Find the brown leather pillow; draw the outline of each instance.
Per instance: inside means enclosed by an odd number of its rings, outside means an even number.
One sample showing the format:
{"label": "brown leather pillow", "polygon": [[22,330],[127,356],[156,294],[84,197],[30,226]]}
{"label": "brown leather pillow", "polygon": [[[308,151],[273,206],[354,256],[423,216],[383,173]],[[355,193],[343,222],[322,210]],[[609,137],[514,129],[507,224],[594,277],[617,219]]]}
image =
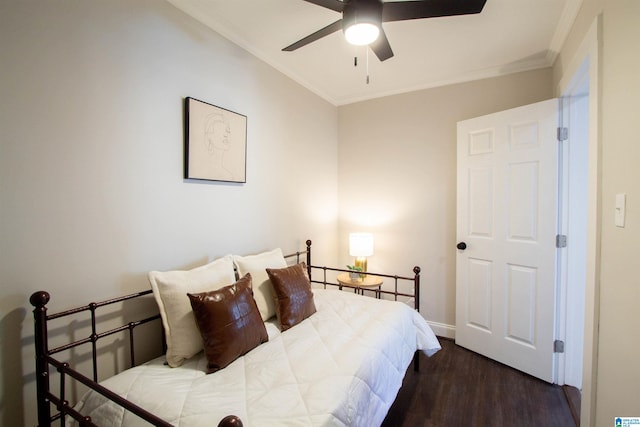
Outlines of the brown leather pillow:
{"label": "brown leather pillow", "polygon": [[207,358],[207,373],[212,373],[225,367],[239,357],[245,354],[262,343],[268,341],[268,335],[254,299],[251,287],[251,275],[247,274],[234,284],[212,291],[195,294],[187,294],[190,300],[194,315],[202,337],[205,354]]}
{"label": "brown leather pillow", "polygon": [[294,326],[313,314],[316,310],[311,289],[310,281],[307,272],[305,262],[288,267],[279,269],[266,269],[268,275],[273,285],[274,291],[276,298],[276,314],[281,326],[281,330],[284,331]]}

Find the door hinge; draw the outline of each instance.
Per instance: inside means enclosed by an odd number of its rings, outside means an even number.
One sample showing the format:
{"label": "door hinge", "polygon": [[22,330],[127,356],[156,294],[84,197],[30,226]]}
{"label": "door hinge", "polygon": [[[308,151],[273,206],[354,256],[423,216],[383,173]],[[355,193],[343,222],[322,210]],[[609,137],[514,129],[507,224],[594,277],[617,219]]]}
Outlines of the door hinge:
{"label": "door hinge", "polygon": [[554,353],[564,353],[564,348],[565,344],[564,341],[559,340],[555,340],[554,343],[553,348],[554,346]]}
{"label": "door hinge", "polygon": [[566,127],[558,127],[557,130],[557,140],[561,142],[567,140],[568,138],[568,128]]}
{"label": "door hinge", "polygon": [[556,248],[565,248],[567,245],[567,237],[568,236],[559,234],[557,235],[556,236]]}

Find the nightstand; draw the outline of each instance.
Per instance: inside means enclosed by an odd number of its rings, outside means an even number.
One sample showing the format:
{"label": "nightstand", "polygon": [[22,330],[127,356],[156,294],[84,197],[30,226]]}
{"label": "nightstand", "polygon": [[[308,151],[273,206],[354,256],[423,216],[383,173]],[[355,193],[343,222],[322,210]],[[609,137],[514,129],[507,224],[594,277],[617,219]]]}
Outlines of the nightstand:
{"label": "nightstand", "polygon": [[363,295],[365,290],[371,290],[375,292],[376,298],[380,299],[381,295],[380,291],[383,280],[381,277],[373,275],[367,274],[364,279],[359,278],[357,279],[351,279],[348,273],[342,273],[337,276],[337,280],[340,286],[340,291],[344,287],[354,288],[354,292]]}

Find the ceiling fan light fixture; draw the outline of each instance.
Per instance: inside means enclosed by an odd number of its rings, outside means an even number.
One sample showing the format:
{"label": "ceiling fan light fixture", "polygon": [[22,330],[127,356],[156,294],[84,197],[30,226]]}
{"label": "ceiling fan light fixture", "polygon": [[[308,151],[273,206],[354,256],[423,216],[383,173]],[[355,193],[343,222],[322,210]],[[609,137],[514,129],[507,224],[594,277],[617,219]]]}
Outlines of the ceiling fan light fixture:
{"label": "ceiling fan light fixture", "polygon": [[345,39],[351,44],[359,46],[368,45],[376,41],[382,32],[381,24],[382,22],[382,8],[383,4],[381,0],[351,0],[344,6],[342,22]]}
{"label": "ceiling fan light fixture", "polygon": [[349,44],[358,46],[369,45],[377,39],[380,33],[380,30],[378,26],[372,23],[364,22],[355,23],[345,28],[344,32],[345,38]]}

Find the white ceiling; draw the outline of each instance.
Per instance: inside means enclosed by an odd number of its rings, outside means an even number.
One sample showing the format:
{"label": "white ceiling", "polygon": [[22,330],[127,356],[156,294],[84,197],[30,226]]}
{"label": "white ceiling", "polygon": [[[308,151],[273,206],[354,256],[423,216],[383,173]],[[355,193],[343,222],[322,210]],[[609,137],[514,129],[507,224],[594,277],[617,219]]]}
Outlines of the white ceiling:
{"label": "white ceiling", "polygon": [[[395,55],[383,63],[367,48],[348,45],[340,31],[292,52],[282,52],[282,48],[339,19],[341,14],[302,0],[167,0],[172,4],[258,57],[333,104],[340,105],[393,94],[551,66],[577,14],[583,0],[488,0],[481,14],[384,23],[383,26]],[[354,56],[358,56],[358,66],[354,67]],[[366,78],[367,74],[371,77],[367,85]]]}

